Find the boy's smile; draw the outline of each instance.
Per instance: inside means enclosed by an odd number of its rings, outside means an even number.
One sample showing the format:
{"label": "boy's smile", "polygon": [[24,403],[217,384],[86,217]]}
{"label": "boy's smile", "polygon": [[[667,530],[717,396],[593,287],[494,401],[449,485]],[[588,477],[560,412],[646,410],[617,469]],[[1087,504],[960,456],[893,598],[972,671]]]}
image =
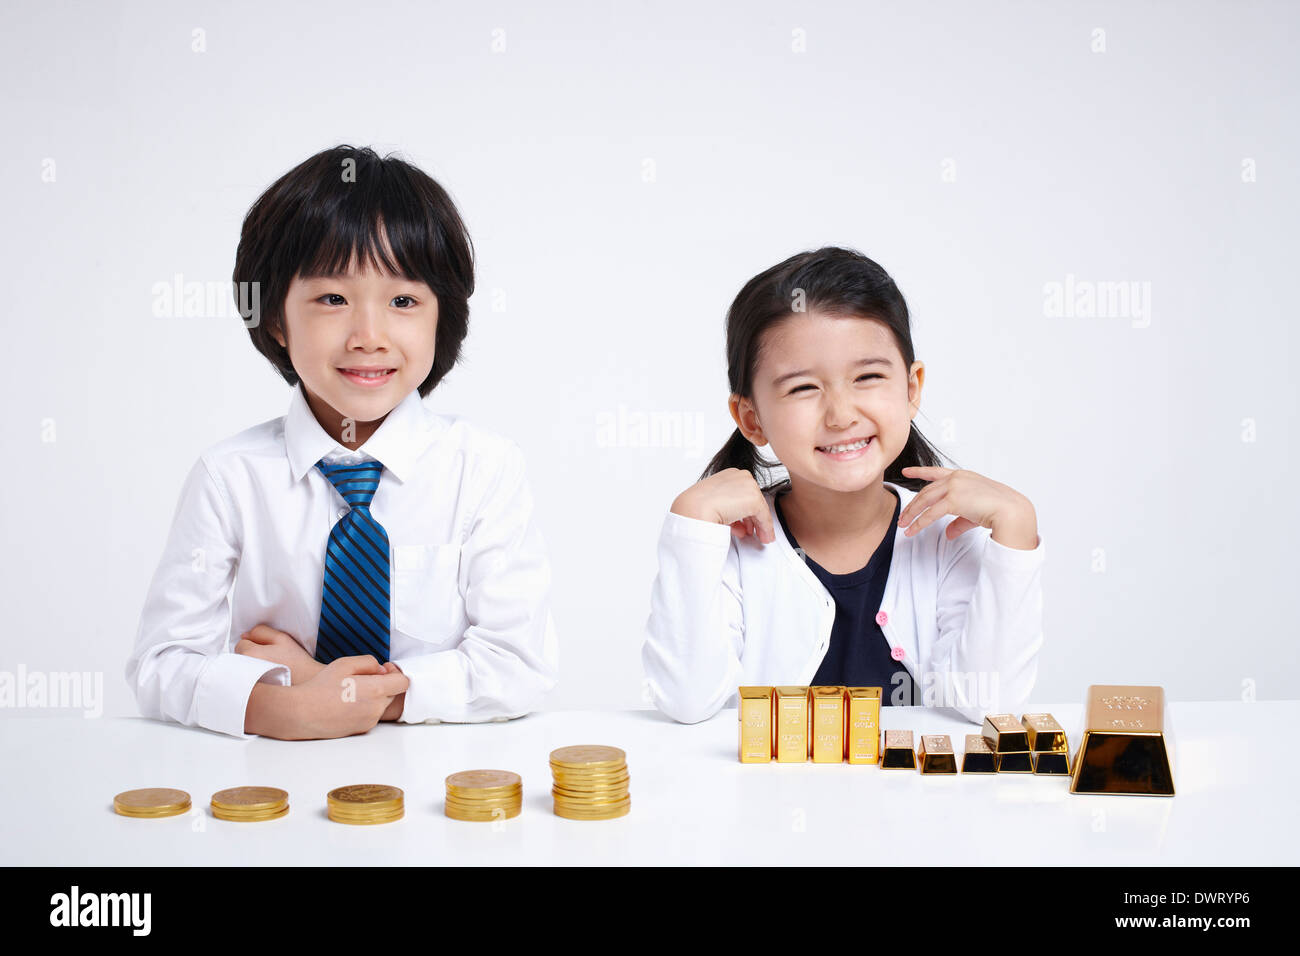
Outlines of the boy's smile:
{"label": "boy's smile", "polygon": [[376,271],[368,261],[366,272],[356,272],[355,263],[346,275],[327,277],[295,276],[286,295],[284,306],[285,331],[274,330],[274,337],[288,350],[294,370],[300,378],[309,406],[323,429],[342,445],[355,450],[371,436],[391,410],[424,381],[433,367],[438,310],[436,296],[426,283]]}

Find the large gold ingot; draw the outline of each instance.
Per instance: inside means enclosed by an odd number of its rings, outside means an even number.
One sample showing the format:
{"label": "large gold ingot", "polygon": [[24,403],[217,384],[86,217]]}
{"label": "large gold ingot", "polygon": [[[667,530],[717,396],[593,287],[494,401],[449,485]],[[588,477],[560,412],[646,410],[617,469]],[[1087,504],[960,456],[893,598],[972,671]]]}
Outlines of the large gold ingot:
{"label": "large gold ingot", "polygon": [[1172,730],[1167,721],[1163,688],[1156,686],[1092,685],[1087,692],[1085,724],[1072,775],[1070,793],[1174,795]]}

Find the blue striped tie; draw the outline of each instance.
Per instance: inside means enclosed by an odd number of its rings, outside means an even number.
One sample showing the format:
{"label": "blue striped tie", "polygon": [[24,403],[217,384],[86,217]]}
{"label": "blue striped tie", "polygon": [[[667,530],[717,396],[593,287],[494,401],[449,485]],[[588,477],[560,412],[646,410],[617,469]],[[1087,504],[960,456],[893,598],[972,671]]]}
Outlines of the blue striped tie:
{"label": "blue striped tie", "polygon": [[320,623],[315,659],[327,664],[339,657],[371,654],[382,664],[389,659],[390,614],[389,541],[386,531],[370,514],[369,506],[377,489],[383,466],[378,460],[349,465],[331,465],[322,460],[315,465],[332,483],[351,508],[334,526],[329,536],[325,558]]}

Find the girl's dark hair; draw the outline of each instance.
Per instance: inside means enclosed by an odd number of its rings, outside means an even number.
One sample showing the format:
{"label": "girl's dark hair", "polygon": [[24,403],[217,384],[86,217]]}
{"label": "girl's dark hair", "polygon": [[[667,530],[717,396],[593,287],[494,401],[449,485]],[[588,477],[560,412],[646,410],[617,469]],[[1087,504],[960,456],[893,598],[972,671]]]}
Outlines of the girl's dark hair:
{"label": "girl's dark hair", "polygon": [[[795,303],[801,299],[804,311],[880,320],[890,329],[902,355],[905,373],[914,361],[908,307],[896,284],[880,265],[852,249],[828,247],[797,254],[757,275],[744,285],[729,309],[726,322],[726,344],[730,393],[752,399],[754,378],[762,335],[767,329],[793,315]],[[730,467],[751,472],[761,486],[779,462],[766,459],[738,428],[701,474],[702,479]],[[903,476],[902,469],[909,466],[941,466],[941,454],[925,439],[913,421],[904,450],[886,469],[883,479],[916,492],[929,482]],[[767,492],[783,482],[772,482],[763,487]]]}
{"label": "girl's dark hair", "polygon": [[[468,328],[469,300],[474,288],[474,253],[472,243],[455,204],[443,188],[420,169],[392,155],[382,158],[371,149],[340,145],[314,155],[279,178],[252,205],[243,222],[232,279],[242,312],[249,299],[247,283],[257,283],[258,317],[246,323],[253,344],[291,386],[299,382],[286,351],[271,334],[278,329],[284,335],[284,300],[293,277],[342,274],[354,260],[428,285],[436,295],[438,308],[433,367],[417,390],[423,399],[457,362]],[[381,225],[393,257],[389,257],[379,236]]]}

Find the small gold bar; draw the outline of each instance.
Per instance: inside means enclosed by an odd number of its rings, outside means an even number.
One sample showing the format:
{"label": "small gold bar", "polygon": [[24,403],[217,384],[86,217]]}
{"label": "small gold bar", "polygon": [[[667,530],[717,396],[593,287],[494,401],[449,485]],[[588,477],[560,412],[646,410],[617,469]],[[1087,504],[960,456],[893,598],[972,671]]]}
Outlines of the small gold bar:
{"label": "small gold bar", "polygon": [[1021,723],[1028,735],[1029,749],[1036,753],[1055,753],[1064,754],[1068,752],[1068,743],[1065,731],[1051,714],[1022,714]]}
{"label": "small gold bar", "polygon": [[879,722],[882,693],[882,687],[846,687],[847,709],[846,722],[847,726],[846,741],[847,761],[851,764],[878,764],[880,757],[880,729]]}
{"label": "small gold bar", "polygon": [[916,764],[913,743],[913,732],[909,730],[884,730],[884,744],[881,765],[882,769],[916,769]]}
{"label": "small gold bar", "polygon": [[773,696],[771,687],[755,686],[742,686],[738,688],[739,706],[739,760],[743,763],[766,763],[773,759]]}
{"label": "small gold bar", "polygon": [[776,730],[776,758],[778,762],[805,762],[808,758],[808,709],[809,691],[807,687],[784,686],[775,688]]}
{"label": "small gold bar", "polygon": [[1167,721],[1163,688],[1158,686],[1091,685],[1087,693],[1085,725],[1072,776],[1070,793],[1174,795],[1172,736]]}
{"label": "small gold bar", "polygon": [[845,695],[843,686],[813,686],[809,690],[811,721],[812,761],[820,763],[842,763],[844,759],[844,739]]}
{"label": "small gold bar", "polygon": [[1014,751],[1016,752],[994,753],[997,772],[1002,773],[1033,773],[1033,767],[1032,754],[1028,751]]}
{"label": "small gold bar", "polygon": [[991,749],[998,754],[1009,752],[1025,752],[1030,749],[1025,728],[1012,714],[987,715],[983,725],[983,736],[989,741]]}
{"label": "small gold bar", "polygon": [[1069,775],[1070,771],[1068,752],[1042,752],[1033,754],[1033,773],[1044,775]]}
{"label": "small gold bar", "polygon": [[996,765],[995,756],[987,740],[980,734],[966,734],[965,739],[965,750],[962,766],[962,773],[996,773]]}
{"label": "small gold bar", "polygon": [[923,735],[921,737],[919,753],[920,763],[920,773],[925,774],[957,774],[957,767],[950,737],[946,735]]}

